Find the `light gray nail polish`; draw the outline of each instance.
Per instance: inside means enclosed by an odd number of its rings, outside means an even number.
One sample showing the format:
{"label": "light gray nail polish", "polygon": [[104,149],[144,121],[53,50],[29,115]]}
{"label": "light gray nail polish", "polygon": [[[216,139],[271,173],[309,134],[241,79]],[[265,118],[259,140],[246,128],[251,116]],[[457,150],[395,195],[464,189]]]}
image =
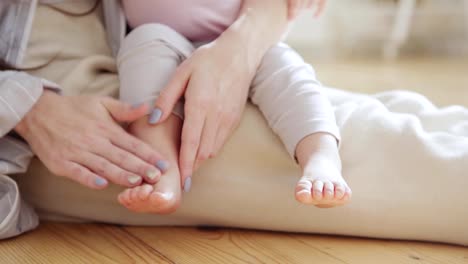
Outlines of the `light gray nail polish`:
{"label": "light gray nail polish", "polygon": [[151,124],[155,124],[160,120],[162,116],[162,111],[158,108],[154,108],[156,109],[153,109],[150,115],[149,119],[149,123]]}
{"label": "light gray nail polish", "polygon": [[98,186],[103,186],[107,184],[107,180],[106,180],[102,178],[96,178],[95,180],[95,184]]}
{"label": "light gray nail polish", "polygon": [[131,184],[135,184],[140,181],[141,177],[137,176],[132,176],[128,178],[128,182]]}
{"label": "light gray nail polish", "polygon": [[158,160],[155,165],[157,168],[163,172],[167,171],[168,167],[169,167],[169,163],[166,161],[162,160]]}
{"label": "light gray nail polish", "polygon": [[151,169],[146,172],[147,177],[151,180],[155,180],[158,176],[158,174],[159,174],[157,170],[153,169]]}
{"label": "light gray nail polish", "polygon": [[184,192],[189,192],[191,188],[192,183],[192,179],[193,178],[189,177],[185,179],[184,186]]}

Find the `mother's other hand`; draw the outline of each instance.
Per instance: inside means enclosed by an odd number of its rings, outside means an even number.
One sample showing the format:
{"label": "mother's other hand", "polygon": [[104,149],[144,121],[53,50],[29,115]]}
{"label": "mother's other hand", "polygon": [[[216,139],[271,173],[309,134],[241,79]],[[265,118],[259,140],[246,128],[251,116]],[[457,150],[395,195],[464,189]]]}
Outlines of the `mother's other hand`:
{"label": "mother's other hand", "polygon": [[185,119],[183,124],[179,162],[183,185],[185,186],[186,180],[190,178],[195,168],[207,159],[216,155],[238,125],[247,100],[250,83],[256,68],[256,62],[252,63],[248,57],[243,44],[239,41],[221,38],[196,50],[178,69],[171,81],[161,93],[155,105],[164,113],[160,121],[161,123],[170,115],[175,103],[185,94]]}
{"label": "mother's other hand", "polygon": [[155,180],[161,174],[154,165],[162,157],[144,143],[128,134],[117,122],[130,122],[144,116],[148,110],[148,106],[142,106],[134,108],[110,98],[83,96],[61,96],[46,90],[36,104],[15,129],[30,145],[33,151],[45,165],[49,169],[54,173],[61,176],[65,176],[90,188],[99,189],[105,188],[109,181],[124,186],[134,186],[140,184],[143,178],[150,182]]}

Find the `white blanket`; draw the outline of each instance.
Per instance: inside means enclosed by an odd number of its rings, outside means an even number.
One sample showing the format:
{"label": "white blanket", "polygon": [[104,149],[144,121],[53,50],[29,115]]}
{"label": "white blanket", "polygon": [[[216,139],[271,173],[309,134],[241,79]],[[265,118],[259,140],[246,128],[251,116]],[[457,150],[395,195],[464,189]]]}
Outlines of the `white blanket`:
{"label": "white blanket", "polygon": [[328,89],[328,95],[336,109],[336,115],[342,134],[341,152],[344,175],[353,190],[353,201],[345,207],[325,210],[299,205],[293,199],[294,184],[299,176],[299,170],[295,169],[278,142],[263,125],[259,127],[262,117],[250,110],[240,129],[228,146],[223,156],[203,170],[195,180],[195,191],[186,197],[185,207],[191,216],[197,216],[198,222],[234,226],[276,230],[349,235],[384,238],[426,240],[468,245],[468,109],[455,106],[439,110],[424,97],[414,93],[398,91],[383,93],[371,97]]}

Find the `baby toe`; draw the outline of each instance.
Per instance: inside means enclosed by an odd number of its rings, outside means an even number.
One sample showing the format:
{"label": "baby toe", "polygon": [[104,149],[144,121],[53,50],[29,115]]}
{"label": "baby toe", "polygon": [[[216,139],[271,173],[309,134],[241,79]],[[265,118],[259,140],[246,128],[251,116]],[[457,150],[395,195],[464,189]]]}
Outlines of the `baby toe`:
{"label": "baby toe", "polygon": [[139,186],[132,188],[132,189],[130,193],[130,202],[134,203],[139,201],[140,200],[139,197],[138,198],[141,188],[141,186]]}
{"label": "baby toe", "polygon": [[296,192],[307,191],[311,192],[312,186],[313,185],[312,182],[306,179],[302,179],[297,183],[296,188]]}
{"label": "baby toe", "polygon": [[129,206],[130,196],[131,189],[127,189],[118,195],[118,199],[119,203],[127,207]]}
{"label": "baby toe", "polygon": [[122,195],[122,199],[126,201],[132,200],[131,199],[131,193],[132,189],[127,189],[120,195]]}
{"label": "baby toe", "polygon": [[296,200],[300,202],[305,204],[309,204],[312,203],[312,194],[310,190],[304,190],[296,192],[295,196]]}
{"label": "baby toe", "polygon": [[311,202],[312,194],[311,190],[312,188],[312,183],[308,180],[303,179],[299,181],[296,186],[295,193],[296,200],[303,203],[309,203]]}
{"label": "baby toe", "polygon": [[344,184],[340,183],[335,183],[335,197],[333,197],[337,200],[341,200],[345,194],[346,190],[346,186],[345,188]]}
{"label": "baby toe", "polygon": [[142,186],[138,194],[138,198],[141,200],[145,201],[148,200],[150,195],[154,188],[150,185],[148,184],[146,184]]}
{"label": "baby toe", "polygon": [[326,182],[324,183],[323,194],[323,199],[326,200],[333,200],[334,198],[334,184],[330,182]]}
{"label": "baby toe", "polygon": [[342,199],[340,201],[344,203],[348,202],[350,199],[352,195],[352,192],[350,188],[349,187],[345,187],[345,194],[344,194]]}
{"label": "baby toe", "polygon": [[321,181],[315,181],[313,184],[312,190],[313,192],[313,199],[317,201],[321,201],[323,197],[323,191],[324,183]]}

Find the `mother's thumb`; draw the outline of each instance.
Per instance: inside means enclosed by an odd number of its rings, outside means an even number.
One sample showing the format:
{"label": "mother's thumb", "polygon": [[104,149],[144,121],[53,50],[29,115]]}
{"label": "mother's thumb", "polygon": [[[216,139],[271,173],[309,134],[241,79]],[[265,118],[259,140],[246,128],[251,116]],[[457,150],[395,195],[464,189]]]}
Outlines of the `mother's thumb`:
{"label": "mother's thumb", "polygon": [[166,120],[170,115],[176,104],[184,94],[190,78],[191,74],[190,68],[188,63],[182,63],[178,68],[176,72],[164,89],[161,91],[159,96],[155,103],[155,108],[152,113],[150,119],[150,124],[155,124],[160,123]]}

